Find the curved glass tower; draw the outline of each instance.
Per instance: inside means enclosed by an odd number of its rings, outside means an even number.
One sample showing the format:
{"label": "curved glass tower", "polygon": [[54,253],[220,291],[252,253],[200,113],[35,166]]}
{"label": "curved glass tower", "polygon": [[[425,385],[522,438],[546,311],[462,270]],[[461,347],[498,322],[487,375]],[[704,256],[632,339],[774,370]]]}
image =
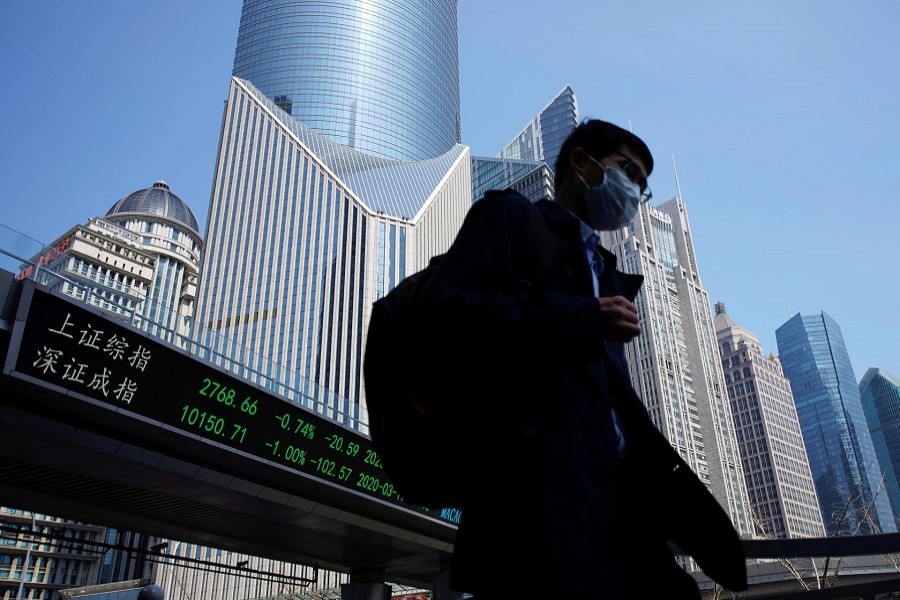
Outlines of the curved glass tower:
{"label": "curved glass tower", "polygon": [[327,3],[304,0],[244,0],[232,75],[248,80],[279,107],[314,130],[343,145],[379,156],[404,160],[423,160],[441,156],[460,140],[459,83],[456,0],[335,0]]}

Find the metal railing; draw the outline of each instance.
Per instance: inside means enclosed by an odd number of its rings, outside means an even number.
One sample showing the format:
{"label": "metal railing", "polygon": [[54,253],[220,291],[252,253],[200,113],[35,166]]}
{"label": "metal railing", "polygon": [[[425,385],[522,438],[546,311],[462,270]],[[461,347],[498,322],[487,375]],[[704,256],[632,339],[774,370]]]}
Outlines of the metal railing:
{"label": "metal railing", "polygon": [[0,268],[15,274],[21,279],[30,279],[53,290],[59,290],[74,301],[81,302],[127,323],[150,336],[182,350],[194,358],[211,364],[302,407],[310,409],[330,420],[364,434],[368,434],[368,416],[364,407],[360,406],[358,416],[343,409],[353,405],[346,398],[301,376],[290,369],[168,307],[159,304],[142,294],[123,292],[66,271],[67,260],[73,257],[0,223]]}

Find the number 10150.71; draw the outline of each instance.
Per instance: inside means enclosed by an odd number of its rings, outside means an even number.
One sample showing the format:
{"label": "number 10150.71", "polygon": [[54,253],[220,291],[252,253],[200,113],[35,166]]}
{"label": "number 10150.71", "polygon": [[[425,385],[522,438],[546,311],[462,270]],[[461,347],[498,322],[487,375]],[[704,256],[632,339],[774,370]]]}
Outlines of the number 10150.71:
{"label": "number 10150.71", "polygon": [[[222,418],[208,413],[190,405],[184,405],[182,411],[180,421],[192,427],[223,437],[227,436],[226,429],[226,421]],[[243,443],[247,430],[247,428],[237,424],[232,424],[233,429],[228,439],[239,443]]]}

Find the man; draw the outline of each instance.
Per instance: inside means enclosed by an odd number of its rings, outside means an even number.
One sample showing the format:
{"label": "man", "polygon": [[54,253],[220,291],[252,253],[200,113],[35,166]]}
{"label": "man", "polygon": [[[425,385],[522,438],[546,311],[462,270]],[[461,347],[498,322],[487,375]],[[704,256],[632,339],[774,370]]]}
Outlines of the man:
{"label": "man", "polygon": [[670,541],[695,558],[709,576],[733,591],[746,589],[746,570],[742,545],[726,513],[653,424],[630,383],[622,345],[641,333],[634,300],[643,278],[617,271],[615,256],[597,244],[597,232],[625,227],[650,195],[647,179],[653,168],[652,154],[642,140],[626,130],[605,121],[589,120],[580,124],[563,144],[556,165],[555,199],[532,203],[512,190],[490,192],[475,203],[432,279],[430,298],[417,319],[422,338],[441,340],[443,350],[431,359],[474,374],[481,383],[464,390],[447,381],[448,397],[454,397],[467,451],[458,458],[471,466],[474,483],[466,493],[451,569],[451,589],[474,594],[476,600],[539,598],[591,599],[654,597],[699,600],[696,582],[675,561]]}

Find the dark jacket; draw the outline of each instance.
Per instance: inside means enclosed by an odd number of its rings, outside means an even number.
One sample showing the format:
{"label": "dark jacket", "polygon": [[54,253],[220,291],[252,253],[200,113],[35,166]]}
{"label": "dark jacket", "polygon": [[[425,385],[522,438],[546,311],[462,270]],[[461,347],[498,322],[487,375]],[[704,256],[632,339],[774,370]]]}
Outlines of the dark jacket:
{"label": "dark jacket", "polygon": [[[622,345],[606,341],[608,325],[596,302],[577,218],[560,205],[547,199],[533,204],[514,191],[491,191],[474,205],[432,280],[431,301],[422,312],[420,334],[447,342],[435,360],[474,375],[484,384],[460,389],[448,381],[447,389],[463,415],[477,415],[478,427],[467,442],[472,451],[464,457],[476,471],[485,468],[464,506],[450,582],[464,591],[487,590],[490,565],[511,557],[523,574],[535,571],[568,588],[576,597],[591,597],[591,590],[612,578],[616,505],[624,502],[641,518],[636,535],[672,542],[691,555],[709,576],[731,590],[746,590],[746,569],[742,545],[725,511],[653,424],[630,382]],[[600,283],[601,296],[623,295],[633,301],[644,278],[616,271],[616,256],[602,249],[605,267]],[[629,448],[625,460],[617,456],[610,409],[613,405],[625,430]],[[584,588],[563,581],[567,579],[584,580]]]}

